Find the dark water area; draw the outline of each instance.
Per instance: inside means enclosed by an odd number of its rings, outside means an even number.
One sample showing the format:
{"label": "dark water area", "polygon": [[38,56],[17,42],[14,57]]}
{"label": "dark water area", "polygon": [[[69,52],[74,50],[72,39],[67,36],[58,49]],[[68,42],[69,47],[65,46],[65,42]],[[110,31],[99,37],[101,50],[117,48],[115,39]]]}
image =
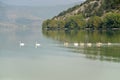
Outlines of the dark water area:
{"label": "dark water area", "polygon": [[95,60],[99,59],[101,61],[105,61],[103,60],[108,61],[119,62],[120,60],[120,31],[97,31],[99,30],[93,31],[88,31],[84,30],[76,31],[72,30],[74,31],[43,31],[43,33],[45,36],[54,40],[60,41],[61,44],[62,42],[64,46],[70,49],[70,51],[77,53],[81,53],[86,56],[84,57]]}

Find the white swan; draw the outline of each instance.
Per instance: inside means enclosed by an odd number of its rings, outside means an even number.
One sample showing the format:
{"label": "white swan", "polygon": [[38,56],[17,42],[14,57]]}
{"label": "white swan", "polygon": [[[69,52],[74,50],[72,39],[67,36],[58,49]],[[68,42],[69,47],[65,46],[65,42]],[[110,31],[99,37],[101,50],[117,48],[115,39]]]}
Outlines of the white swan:
{"label": "white swan", "polygon": [[77,47],[78,47],[79,44],[78,43],[74,43],[74,46]]}
{"label": "white swan", "polygon": [[36,42],[35,47],[36,48],[40,47],[41,44],[40,44]]}
{"label": "white swan", "polygon": [[80,45],[82,48],[85,44],[84,43],[80,43]]}
{"label": "white swan", "polygon": [[70,44],[68,42],[64,42],[64,46],[66,47]]}
{"label": "white swan", "polygon": [[99,42],[97,43],[96,44],[97,47],[101,47],[103,44]]}
{"label": "white swan", "polygon": [[24,43],[20,41],[19,45],[21,46],[19,47],[22,47],[26,45]]}
{"label": "white swan", "polygon": [[92,43],[87,43],[87,47],[91,47],[92,45]]}
{"label": "white swan", "polygon": [[107,44],[108,46],[112,45],[112,43],[108,42]]}

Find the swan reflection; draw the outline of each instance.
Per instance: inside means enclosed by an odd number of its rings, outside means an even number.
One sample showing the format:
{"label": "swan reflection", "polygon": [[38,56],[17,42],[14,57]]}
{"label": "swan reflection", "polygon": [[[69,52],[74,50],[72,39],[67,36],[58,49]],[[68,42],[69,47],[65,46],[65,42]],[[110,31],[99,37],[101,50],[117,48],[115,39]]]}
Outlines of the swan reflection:
{"label": "swan reflection", "polygon": [[64,46],[67,47],[68,47],[69,43],[68,42],[64,42]]}
{"label": "swan reflection", "polygon": [[76,47],[80,46],[78,45],[80,44],[75,42],[74,45]]}

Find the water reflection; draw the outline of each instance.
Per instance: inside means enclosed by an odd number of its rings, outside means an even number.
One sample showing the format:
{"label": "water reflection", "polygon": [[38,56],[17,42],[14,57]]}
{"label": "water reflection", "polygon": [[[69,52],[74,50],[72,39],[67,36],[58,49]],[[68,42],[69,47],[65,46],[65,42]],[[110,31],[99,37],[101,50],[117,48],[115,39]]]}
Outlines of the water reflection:
{"label": "water reflection", "polygon": [[55,40],[60,41],[63,46],[69,48],[71,52],[77,53],[81,53],[87,57],[85,58],[96,60],[100,59],[98,60],[104,61],[102,60],[109,61],[120,62],[120,31],[85,31],[81,30],[83,31],[43,31],[43,33],[46,37],[51,38]]}

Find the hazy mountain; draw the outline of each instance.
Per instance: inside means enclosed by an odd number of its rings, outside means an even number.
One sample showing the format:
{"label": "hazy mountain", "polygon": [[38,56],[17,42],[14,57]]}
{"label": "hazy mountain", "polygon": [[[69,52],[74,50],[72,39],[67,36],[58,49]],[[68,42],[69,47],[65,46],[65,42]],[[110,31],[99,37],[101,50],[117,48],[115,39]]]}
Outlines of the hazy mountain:
{"label": "hazy mountain", "polygon": [[6,6],[4,3],[0,2],[0,21],[6,20],[6,10],[5,6]]}
{"label": "hazy mountain", "polygon": [[14,26],[18,25],[16,26],[21,25],[30,25],[30,24],[35,22],[36,21],[42,22],[40,21],[43,20],[44,20],[48,18],[52,18],[53,17],[59,13],[64,10],[67,10],[68,8],[73,6],[77,4],[79,4],[82,2],[79,2],[71,4],[65,5],[49,6],[21,6],[11,5],[7,4],[7,5],[1,2],[0,3],[0,25],[5,26]]}

